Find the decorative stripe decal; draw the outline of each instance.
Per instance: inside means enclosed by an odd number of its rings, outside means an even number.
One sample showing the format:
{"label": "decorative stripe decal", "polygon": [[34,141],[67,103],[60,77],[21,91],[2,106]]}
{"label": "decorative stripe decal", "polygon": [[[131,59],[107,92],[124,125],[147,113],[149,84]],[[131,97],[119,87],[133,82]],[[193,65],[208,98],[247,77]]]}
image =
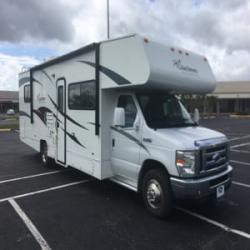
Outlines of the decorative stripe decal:
{"label": "decorative stripe decal", "polygon": [[87,123],[95,126],[96,123],[94,122],[89,122]]}
{"label": "decorative stripe decal", "polygon": [[41,70],[41,72],[43,72],[49,80],[53,86],[53,84],[54,84],[51,78],[48,73],[44,70]]}
{"label": "decorative stripe decal", "polygon": [[51,110],[46,107],[40,107],[36,110],[33,110],[34,113],[40,118],[42,122],[46,125],[46,115],[47,111],[49,113],[53,113]]}
{"label": "decorative stripe decal", "polygon": [[30,81],[30,78],[29,77],[26,77],[19,79],[19,87],[20,87],[24,84]]}
{"label": "decorative stripe decal", "polygon": [[73,119],[67,115],[65,115],[65,113],[60,111],[58,108],[57,104],[53,101],[53,100],[49,95],[49,99],[50,99],[52,103],[59,112],[60,114],[66,117],[66,119],[67,119],[76,125],[86,130],[90,130],[89,129],[80,124]]}
{"label": "decorative stripe decal", "polygon": [[30,115],[29,114],[25,112],[20,110],[19,112],[19,116],[25,116],[29,118],[30,118]]}
{"label": "decorative stripe decal", "polygon": [[123,135],[137,144],[141,147],[150,155],[150,153],[148,149],[136,138],[130,134],[121,129],[117,128],[118,127],[111,126],[110,128],[115,131]]}
{"label": "decorative stripe decal", "polygon": [[40,107],[36,110],[33,110],[33,111],[41,120],[45,125],[47,125],[46,122],[46,113],[52,113],[56,120],[60,123],[62,123],[58,117],[49,109],[46,107]]}
{"label": "decorative stripe decal", "polygon": [[[131,82],[122,76],[115,72],[111,70],[104,66],[101,66],[100,64],[100,71],[110,78],[119,85],[130,84],[131,84]],[[94,63],[87,61],[80,60],[79,62],[84,63],[93,67],[97,66],[94,64],[96,63]]]}
{"label": "decorative stripe decal", "polygon": [[43,84],[35,78],[33,76],[33,82],[35,82],[42,86],[43,86]]}
{"label": "decorative stripe decal", "polygon": [[38,110],[33,110],[34,113],[40,118],[42,122],[46,125],[45,115],[43,114]]}
{"label": "decorative stripe decal", "polygon": [[[94,122],[86,122],[89,124],[95,126],[97,124]],[[99,129],[101,127],[100,123],[99,125]]]}
{"label": "decorative stripe decal", "polygon": [[53,116],[59,123],[63,123],[62,122],[53,112]]}
{"label": "decorative stripe decal", "polygon": [[[36,115],[40,118],[45,125],[46,125],[45,114],[45,112],[51,112],[52,114],[52,111],[45,107],[41,107],[37,110],[33,110]],[[70,133],[66,131],[66,134],[75,142],[82,147],[86,149],[86,147],[82,144],[81,143],[76,137],[74,134],[70,134]],[[23,111],[19,111],[19,115],[21,116],[25,116],[29,118],[30,118],[30,115]],[[61,121],[53,114],[53,115],[61,124]],[[64,131],[65,133],[65,129],[60,128]]]}
{"label": "decorative stripe decal", "polygon": [[66,131],[66,134],[75,142],[82,147],[86,149],[86,147],[80,143],[80,142],[76,137],[74,134],[70,134],[70,133]]}

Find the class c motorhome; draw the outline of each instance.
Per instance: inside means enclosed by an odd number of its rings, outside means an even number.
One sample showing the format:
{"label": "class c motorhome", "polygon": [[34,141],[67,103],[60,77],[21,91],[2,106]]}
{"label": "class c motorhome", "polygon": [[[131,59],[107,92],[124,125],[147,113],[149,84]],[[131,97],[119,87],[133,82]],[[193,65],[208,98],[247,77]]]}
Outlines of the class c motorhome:
{"label": "class c motorhome", "polygon": [[198,126],[198,114],[192,119],[177,96],[184,93],[207,93],[213,91],[216,82],[208,62],[204,57],[186,50],[163,45],[135,35],[125,37],[91,44],[78,50],[43,63],[19,74],[20,112],[20,140],[41,153],[42,162],[47,166],[53,161],[65,167],[70,166],[101,180],[109,179],[130,189],[141,193],[147,209],[156,216],[163,217],[169,216],[174,199],[185,198],[196,199],[213,196],[217,198],[224,195],[225,191],[231,184],[232,167],[228,163],[228,140],[224,134]]}

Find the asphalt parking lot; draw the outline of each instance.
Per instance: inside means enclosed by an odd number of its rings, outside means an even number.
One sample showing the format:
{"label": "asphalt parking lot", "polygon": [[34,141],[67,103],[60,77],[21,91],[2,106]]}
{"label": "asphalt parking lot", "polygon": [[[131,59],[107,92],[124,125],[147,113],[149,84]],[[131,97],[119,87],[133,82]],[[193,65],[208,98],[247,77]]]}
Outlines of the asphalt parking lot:
{"label": "asphalt parking lot", "polygon": [[234,169],[233,183],[231,188],[219,202],[199,204],[191,202],[177,205],[171,218],[165,221],[154,218],[145,211],[141,198],[135,193],[108,181],[101,182],[75,170],[57,167],[53,169],[47,169],[43,168],[35,151],[20,142],[16,132],[0,132],[0,249],[41,249],[41,245],[45,249],[193,249],[250,249],[250,119],[237,119],[222,118],[203,120],[202,125],[224,132],[231,141],[231,147],[230,162]]}

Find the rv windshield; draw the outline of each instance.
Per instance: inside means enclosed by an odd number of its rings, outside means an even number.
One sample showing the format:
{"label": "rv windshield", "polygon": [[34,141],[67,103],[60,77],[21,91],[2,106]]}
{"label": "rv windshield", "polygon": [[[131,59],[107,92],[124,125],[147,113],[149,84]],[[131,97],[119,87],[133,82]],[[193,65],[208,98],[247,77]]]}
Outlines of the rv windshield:
{"label": "rv windshield", "polygon": [[191,126],[195,126],[195,124],[187,111],[180,101],[173,95],[166,93],[162,93],[159,92],[155,93],[138,93],[137,96],[139,103],[148,126],[155,129],[160,128],[182,127]]}

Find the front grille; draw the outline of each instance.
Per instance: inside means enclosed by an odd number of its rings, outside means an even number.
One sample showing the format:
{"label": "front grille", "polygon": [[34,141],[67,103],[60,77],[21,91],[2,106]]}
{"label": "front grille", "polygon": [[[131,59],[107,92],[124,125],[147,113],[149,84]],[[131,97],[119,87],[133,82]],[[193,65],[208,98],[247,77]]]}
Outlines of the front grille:
{"label": "front grille", "polygon": [[222,171],[227,167],[228,161],[228,147],[227,143],[222,143],[224,144],[219,144],[211,146],[206,147],[201,150],[201,169],[201,173],[206,173],[213,172],[217,170],[222,170]]}

